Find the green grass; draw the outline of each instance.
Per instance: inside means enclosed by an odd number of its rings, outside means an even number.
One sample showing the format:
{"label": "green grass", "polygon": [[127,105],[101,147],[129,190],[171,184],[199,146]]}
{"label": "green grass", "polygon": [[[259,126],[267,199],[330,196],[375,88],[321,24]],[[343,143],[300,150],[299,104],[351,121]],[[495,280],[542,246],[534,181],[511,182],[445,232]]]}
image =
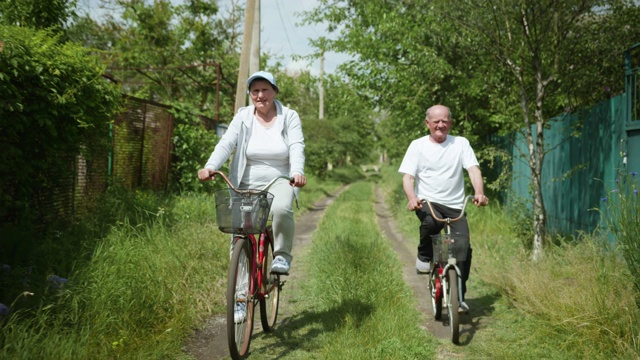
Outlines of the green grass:
{"label": "green grass", "polygon": [[[257,337],[251,345],[257,358],[326,359],[399,359],[432,358],[445,352],[467,359],[640,359],[640,317],[635,300],[636,293],[628,269],[618,249],[608,249],[597,235],[553,242],[539,262],[533,262],[511,230],[509,214],[497,204],[481,209],[468,209],[474,256],[469,292],[474,309],[486,315],[476,326],[474,336],[463,334],[464,347],[436,341],[420,325],[411,291],[404,285],[397,257],[378,229],[375,218],[373,182],[379,183],[410,247],[417,245],[417,219],[407,211],[399,174],[389,167],[365,181],[355,183],[328,208],[308,252],[298,258],[308,273],[298,290],[286,287],[287,304],[296,308],[296,314],[271,334]],[[5,304],[11,305],[12,316],[0,320],[0,358],[23,359],[44,358],[187,358],[182,349],[185,339],[211,315],[223,312],[228,258],[228,236],[217,231],[212,198],[203,194],[161,197],[145,192],[113,191],[92,216],[40,239],[42,244],[0,277]],[[358,169],[343,169],[327,180],[311,179],[301,194],[298,216],[319,199],[333,192],[344,182],[364,179]],[[46,281],[53,274],[68,278],[70,282],[57,289]]]}
{"label": "green grass", "polygon": [[[30,359],[37,354],[46,358],[109,358],[128,357],[132,354],[149,357],[178,355],[182,340],[191,330],[192,324],[197,323],[206,313],[222,311],[223,283],[211,280],[225,277],[227,265],[220,260],[228,257],[226,241],[215,229],[212,216],[214,206],[204,194],[175,198],[165,204],[171,207],[161,211],[156,208],[154,218],[138,221],[149,214],[149,209],[136,209],[131,216],[139,218],[134,226],[127,216],[112,226],[107,235],[95,243],[88,261],[77,264],[78,268],[68,277],[70,282],[52,296],[42,296],[37,308],[23,308],[3,324],[1,357]],[[181,216],[191,216],[191,221],[165,225],[165,217]]]}
{"label": "green grass", "polygon": [[302,263],[306,281],[286,293],[287,301],[294,304],[296,315],[279,326],[277,332],[255,339],[252,343],[253,352],[260,358],[315,359],[424,359],[434,358],[436,341],[420,327],[421,317],[417,310],[413,293],[404,282],[400,263],[387,240],[383,238],[378,227],[374,206],[373,184],[366,182],[359,182],[354,184],[338,198],[325,213],[306,256],[295,260]]}
{"label": "green grass", "polygon": [[[0,321],[0,358],[23,359],[43,358],[60,359],[85,358],[185,358],[182,349],[185,339],[211,315],[223,312],[229,254],[228,236],[217,230],[213,198],[205,194],[188,194],[164,197],[141,191],[131,192],[116,188],[106,195],[94,213],[69,228],[56,230],[50,238],[41,239],[41,246],[23,257],[27,265],[13,266],[9,274],[0,274],[2,285],[12,286],[5,294],[11,295],[10,301],[4,300],[11,309],[12,315]],[[298,216],[319,199],[339,187],[342,182],[333,180],[321,181],[310,176],[309,186],[302,191]],[[57,290],[47,283],[46,276],[52,274],[66,278],[70,281]],[[23,280],[26,268],[30,269],[28,281]],[[18,295],[24,292],[32,295]]]}
{"label": "green grass", "polygon": [[[494,202],[487,208],[469,207],[468,214],[474,253],[469,293],[476,308],[490,315],[490,320],[481,326],[468,346],[455,348],[471,359],[640,359],[640,314],[635,303],[635,293],[632,278],[617,248],[613,249],[597,234],[574,239],[559,239],[559,246],[547,246],[543,259],[535,263],[531,260],[529,251],[521,247],[524,242],[515,236],[511,229],[511,218],[503,208]],[[405,213],[406,201],[401,189],[401,177],[390,168],[384,168],[382,182],[391,208],[395,209],[400,227],[407,238],[417,238],[416,217]]]}

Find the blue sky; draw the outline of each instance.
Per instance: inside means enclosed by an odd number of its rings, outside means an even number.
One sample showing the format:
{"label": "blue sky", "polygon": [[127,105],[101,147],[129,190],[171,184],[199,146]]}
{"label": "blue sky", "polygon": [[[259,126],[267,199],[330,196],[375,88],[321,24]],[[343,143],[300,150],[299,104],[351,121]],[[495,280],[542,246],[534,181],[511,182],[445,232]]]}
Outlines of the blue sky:
{"label": "blue sky", "polygon": [[[294,61],[291,55],[308,55],[314,52],[309,43],[309,38],[315,39],[324,36],[333,38],[336,34],[328,34],[323,25],[308,26],[301,26],[300,12],[314,9],[318,4],[318,0],[261,0],[261,51],[281,56],[280,62],[289,70],[304,69],[309,69],[313,75],[318,75],[320,68],[319,59],[312,62],[305,60]],[[325,54],[324,70],[328,73],[333,73],[339,64],[349,59],[348,55],[332,53]],[[79,0],[79,9],[88,11],[93,14],[100,14],[99,5],[100,0]],[[221,0],[217,2],[221,8],[229,7],[233,2],[237,2],[244,6],[244,0]],[[182,3],[183,0],[171,0],[176,4]]]}

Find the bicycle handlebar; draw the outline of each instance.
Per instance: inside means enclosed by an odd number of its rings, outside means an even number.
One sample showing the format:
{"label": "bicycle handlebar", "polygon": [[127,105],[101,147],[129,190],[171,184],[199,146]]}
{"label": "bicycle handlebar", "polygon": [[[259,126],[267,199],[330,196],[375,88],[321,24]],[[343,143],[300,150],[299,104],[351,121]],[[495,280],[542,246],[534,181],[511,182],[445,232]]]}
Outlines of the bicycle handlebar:
{"label": "bicycle handlebar", "polygon": [[[212,180],[216,175],[220,175],[228,185],[230,188],[239,193],[251,193],[257,191],[254,189],[244,189],[246,190],[237,189],[231,182],[225,173],[220,171],[216,170],[211,173]],[[287,179],[291,183],[294,179],[288,176],[280,175],[271,180],[268,184],[263,187],[260,191],[264,191],[272,185],[280,178]]]}
{"label": "bicycle handlebar", "polygon": [[426,199],[420,199],[422,203],[426,203],[428,206],[431,212],[431,216],[436,220],[440,222],[444,222],[448,224],[448,223],[455,222],[459,220],[463,217],[466,206],[469,200],[475,198],[475,196],[471,195],[469,195],[465,197],[462,210],[461,211],[459,216],[453,219],[449,218],[444,219],[438,218],[434,211],[430,202]]}

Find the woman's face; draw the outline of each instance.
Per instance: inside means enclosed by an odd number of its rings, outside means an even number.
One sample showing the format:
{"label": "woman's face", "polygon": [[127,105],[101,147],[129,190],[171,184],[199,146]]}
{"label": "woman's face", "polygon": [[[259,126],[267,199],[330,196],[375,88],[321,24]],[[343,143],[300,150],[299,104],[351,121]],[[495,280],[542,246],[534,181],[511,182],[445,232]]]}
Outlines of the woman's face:
{"label": "woman's face", "polygon": [[258,111],[265,112],[272,108],[274,105],[274,100],[277,94],[270,83],[266,80],[261,79],[257,79],[251,83],[249,91],[252,102]]}

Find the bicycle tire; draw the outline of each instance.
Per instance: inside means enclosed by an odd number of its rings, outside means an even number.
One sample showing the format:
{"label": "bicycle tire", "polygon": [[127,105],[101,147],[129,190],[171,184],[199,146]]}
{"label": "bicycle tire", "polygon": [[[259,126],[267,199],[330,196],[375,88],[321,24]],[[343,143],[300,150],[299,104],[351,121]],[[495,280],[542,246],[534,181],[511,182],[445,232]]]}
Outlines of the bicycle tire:
{"label": "bicycle tire", "polygon": [[[234,250],[231,258],[228,277],[227,295],[227,336],[229,349],[232,359],[243,359],[249,354],[249,350],[253,328],[253,321],[254,303],[251,297],[251,270],[252,252],[250,246],[250,242],[246,237],[238,237],[234,238]],[[236,303],[241,303],[245,302],[245,314],[244,319],[238,322],[235,321],[235,315]]]}
{"label": "bicycle tire", "polygon": [[265,239],[264,249],[265,255],[261,271],[262,271],[262,288],[263,296],[261,296],[259,301],[260,305],[260,312],[262,327],[265,332],[269,332],[272,331],[277,319],[279,304],[280,282],[280,275],[271,273],[271,268],[273,257],[273,235],[271,227],[267,227],[267,233],[269,234],[268,239]]}
{"label": "bicycle tire", "polygon": [[443,297],[441,280],[438,275],[439,272],[438,269],[434,269],[431,273],[429,284],[429,291],[431,295],[432,308],[435,320],[441,320],[442,316],[442,299]]}
{"label": "bicycle tire", "polygon": [[454,344],[459,344],[459,294],[458,279],[456,271],[454,268],[450,268],[447,273],[449,288],[449,304],[448,309],[450,325],[451,335],[451,339]]}

